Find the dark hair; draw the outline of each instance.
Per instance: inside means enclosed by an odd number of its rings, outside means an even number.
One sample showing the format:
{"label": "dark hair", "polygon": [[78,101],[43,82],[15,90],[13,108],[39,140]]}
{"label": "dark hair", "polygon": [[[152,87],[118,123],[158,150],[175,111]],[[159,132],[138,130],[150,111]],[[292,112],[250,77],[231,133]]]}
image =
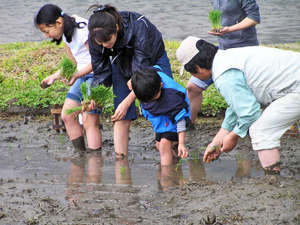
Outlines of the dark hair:
{"label": "dark hair", "polygon": [[152,100],[159,92],[161,88],[161,79],[157,72],[154,68],[144,67],[145,68],[140,68],[135,72],[131,78],[132,87],[135,94],[138,99],[142,102],[147,102]]}
{"label": "dark hair", "polygon": [[197,73],[196,69],[196,65],[197,65],[201,68],[208,69],[210,70],[212,67],[213,60],[216,53],[218,49],[216,46],[210,43],[203,40],[199,40],[198,42],[197,40],[196,46],[199,51],[199,53],[197,54],[184,66],[185,70],[191,73]]}
{"label": "dark hair", "polygon": [[[64,20],[64,25],[63,32],[65,36],[68,43],[72,42],[72,37],[74,33],[75,28],[83,28],[86,24],[85,22],[81,22],[77,23],[74,18],[70,16],[65,13],[63,13],[62,9],[55,5],[51,4],[47,4],[40,8],[40,9],[34,19],[34,23],[37,28],[40,24],[44,24],[47,26],[55,24],[57,19],[62,16]],[[61,43],[62,37],[59,39],[54,39],[51,41],[56,42],[57,45]],[[83,24],[84,26],[80,25]]]}
{"label": "dark hair", "polygon": [[115,7],[113,7],[107,4],[105,5],[96,5],[98,4],[90,6],[88,10],[93,10],[93,14],[90,16],[88,24],[89,34],[89,39],[93,41],[97,40],[98,41],[102,42],[106,42],[110,40],[112,35],[116,33],[117,33],[117,29],[116,24],[119,28],[119,32],[121,32],[123,28],[121,16]]}

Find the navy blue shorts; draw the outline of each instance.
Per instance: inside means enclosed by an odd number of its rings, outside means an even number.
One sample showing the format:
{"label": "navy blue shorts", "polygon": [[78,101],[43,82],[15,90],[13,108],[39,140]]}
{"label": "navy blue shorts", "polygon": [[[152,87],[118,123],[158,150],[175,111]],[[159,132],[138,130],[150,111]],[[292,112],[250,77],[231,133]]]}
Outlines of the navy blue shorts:
{"label": "navy blue shorts", "polygon": [[[115,111],[116,109],[121,102],[128,96],[131,91],[129,89],[127,85],[128,79],[123,76],[120,72],[118,68],[113,63],[112,65],[112,74],[113,92],[116,97],[114,99],[114,107]],[[161,56],[163,57],[159,58],[156,64],[157,65],[161,67],[163,72],[167,74],[168,76],[172,77],[171,66],[168,58],[166,52]],[[137,118],[137,112],[136,114],[137,108],[136,110],[135,102],[133,102],[128,109],[127,113],[123,119],[124,120],[133,120]]]}
{"label": "navy blue shorts", "polygon": [[178,133],[172,132],[166,132],[164,133],[155,133],[155,140],[158,142],[160,142],[161,139],[164,138],[170,141],[178,141]]}

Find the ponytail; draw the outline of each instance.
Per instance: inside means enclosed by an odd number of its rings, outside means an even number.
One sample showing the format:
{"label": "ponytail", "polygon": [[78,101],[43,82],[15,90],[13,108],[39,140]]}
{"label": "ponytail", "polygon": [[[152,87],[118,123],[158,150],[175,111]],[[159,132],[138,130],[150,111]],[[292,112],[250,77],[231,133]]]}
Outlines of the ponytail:
{"label": "ponytail", "polygon": [[90,16],[88,25],[89,33],[89,39],[93,40],[94,42],[96,38],[96,40],[101,42],[105,42],[110,40],[112,34],[114,34],[118,32],[116,24],[119,28],[119,32],[123,31],[122,19],[120,14],[115,7],[113,7],[107,4],[105,5],[99,5],[95,4],[95,5],[90,6],[88,10],[93,10],[93,14]]}
{"label": "ponytail", "polygon": [[[74,18],[63,12],[62,9],[55,5],[51,4],[47,4],[40,8],[40,9],[34,19],[34,23],[37,28],[40,24],[45,24],[46,26],[53,25],[55,24],[57,19],[61,16],[63,18],[64,22],[63,32],[65,36],[68,43],[72,42],[72,37],[74,33],[75,28],[83,28],[87,24],[84,22],[77,23]],[[56,42],[57,45],[61,43],[62,37],[59,39],[54,39],[51,41]]]}

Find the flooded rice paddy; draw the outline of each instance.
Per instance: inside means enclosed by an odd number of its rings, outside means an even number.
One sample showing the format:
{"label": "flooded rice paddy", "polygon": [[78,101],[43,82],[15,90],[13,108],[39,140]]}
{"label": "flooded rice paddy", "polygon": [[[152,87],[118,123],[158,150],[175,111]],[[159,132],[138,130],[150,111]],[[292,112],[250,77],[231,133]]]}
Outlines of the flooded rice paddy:
{"label": "flooded rice paddy", "polygon": [[257,159],[257,155],[251,149],[249,138],[242,139],[233,152],[221,156],[219,160],[210,164],[202,164],[203,151],[216,132],[221,121],[216,118],[199,120],[195,130],[188,131],[187,143],[190,153],[189,158],[169,167],[161,167],[159,163],[159,153],[154,149],[153,132],[148,123],[143,120],[135,121],[131,129],[129,155],[123,159],[115,159],[113,151],[112,124],[103,120],[103,152],[94,152],[81,155],[73,154],[72,146],[65,133],[58,133],[53,130],[51,118],[44,118],[24,120],[20,117],[0,119],[0,224],[300,224],[300,141],[298,134],[285,135],[282,140],[282,176],[274,180],[266,179]]}

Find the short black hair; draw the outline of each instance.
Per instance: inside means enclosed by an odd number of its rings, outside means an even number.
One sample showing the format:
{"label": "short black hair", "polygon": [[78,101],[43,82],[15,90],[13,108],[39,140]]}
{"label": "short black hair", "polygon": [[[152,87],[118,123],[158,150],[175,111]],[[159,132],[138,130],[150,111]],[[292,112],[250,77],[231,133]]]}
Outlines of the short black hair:
{"label": "short black hair", "polygon": [[157,69],[146,67],[142,68],[140,68],[136,71],[134,73],[132,77],[131,78],[132,87],[135,94],[138,99],[142,102],[148,102],[152,100],[159,92],[161,88],[161,78],[158,74],[156,70]]}
{"label": "short black hair", "polygon": [[214,45],[210,43],[203,40],[199,40],[198,42],[197,40],[196,46],[199,51],[199,53],[194,56],[188,63],[184,65],[185,70],[193,74],[193,73],[197,73],[196,69],[196,65],[197,65],[201,68],[208,69],[210,70],[212,67],[212,65],[214,57],[218,50],[218,48]]}

